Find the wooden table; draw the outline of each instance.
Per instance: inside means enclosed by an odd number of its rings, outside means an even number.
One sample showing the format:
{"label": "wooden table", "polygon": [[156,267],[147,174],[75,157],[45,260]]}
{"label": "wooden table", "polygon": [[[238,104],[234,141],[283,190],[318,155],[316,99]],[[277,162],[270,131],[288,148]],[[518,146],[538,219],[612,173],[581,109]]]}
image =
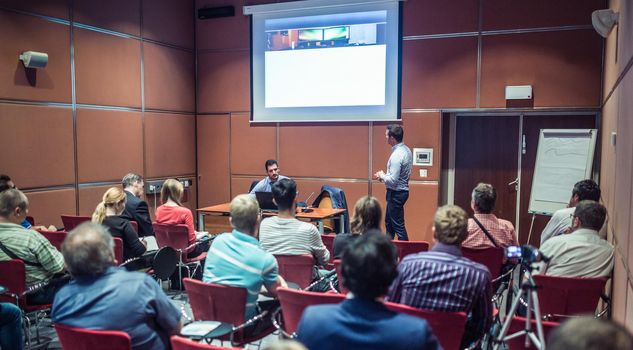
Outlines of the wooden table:
{"label": "wooden table", "polygon": [[[301,219],[307,219],[311,221],[316,221],[318,226],[319,232],[323,234],[324,230],[323,219],[339,218],[341,234],[344,229],[345,209],[323,208],[310,208],[311,212],[305,212],[301,211],[301,208],[297,208],[296,218]],[[197,209],[198,215],[198,231],[205,231],[205,216],[226,217],[230,215],[230,203],[225,203],[221,204]],[[272,216],[276,215],[276,212],[262,211],[262,216]],[[224,231],[227,232],[231,230],[229,229]],[[209,232],[213,234],[218,232]],[[223,227],[221,224],[219,227]]]}

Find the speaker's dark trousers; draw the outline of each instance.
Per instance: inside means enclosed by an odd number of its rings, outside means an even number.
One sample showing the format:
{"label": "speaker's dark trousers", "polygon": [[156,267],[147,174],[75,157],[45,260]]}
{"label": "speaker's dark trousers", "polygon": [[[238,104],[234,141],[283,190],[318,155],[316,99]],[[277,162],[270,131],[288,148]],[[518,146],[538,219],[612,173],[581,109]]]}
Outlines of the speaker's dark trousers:
{"label": "speaker's dark trousers", "polygon": [[386,198],[387,205],[385,219],[386,232],[388,233],[393,240],[395,234],[399,240],[408,241],[408,237],[405,225],[404,212],[404,206],[409,196],[409,191],[405,190],[395,190],[387,189]]}

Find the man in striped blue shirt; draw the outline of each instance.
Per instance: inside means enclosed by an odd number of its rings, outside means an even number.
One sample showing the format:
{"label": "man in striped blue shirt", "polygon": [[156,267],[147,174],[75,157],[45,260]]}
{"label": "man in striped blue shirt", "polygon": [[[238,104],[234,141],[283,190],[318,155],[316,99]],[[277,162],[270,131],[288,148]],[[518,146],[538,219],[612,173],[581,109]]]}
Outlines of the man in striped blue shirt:
{"label": "man in striped blue shirt", "polygon": [[[247,289],[247,295],[245,319],[249,319],[259,312],[257,302],[260,291],[264,287],[270,296],[276,296],[277,287],[287,287],[286,282],[278,273],[278,267],[277,262],[273,255],[261,249],[258,239],[258,229],[260,221],[259,207],[255,199],[246,194],[235,197],[230,203],[230,222],[233,228],[233,232],[220,234],[214,241],[209,250],[204,269],[203,282],[234,286]],[[265,318],[262,322],[270,324],[270,318]],[[265,326],[256,326],[255,329],[265,329]]]}
{"label": "man in striped blue shirt", "polygon": [[385,213],[385,220],[386,232],[393,239],[395,234],[401,240],[407,241],[408,237],[405,225],[404,212],[404,206],[409,196],[409,186],[408,184],[412,168],[412,151],[402,142],[404,133],[402,126],[395,124],[387,125],[385,134],[388,144],[392,146],[392,151],[387,164],[387,172],[380,170],[373,175],[375,179],[385,183],[386,189],[386,197],[387,205]]}
{"label": "man in striped blue shirt", "polygon": [[467,236],[468,217],[465,211],[457,206],[449,205],[438,208],[435,214],[433,231],[436,242],[431,251],[406,256],[398,266],[398,276],[391,285],[387,300],[422,309],[452,312],[464,311],[469,314],[462,343],[462,349],[480,338],[489,329],[492,319],[492,298],[491,275],[487,268],[462,256],[461,244]]}

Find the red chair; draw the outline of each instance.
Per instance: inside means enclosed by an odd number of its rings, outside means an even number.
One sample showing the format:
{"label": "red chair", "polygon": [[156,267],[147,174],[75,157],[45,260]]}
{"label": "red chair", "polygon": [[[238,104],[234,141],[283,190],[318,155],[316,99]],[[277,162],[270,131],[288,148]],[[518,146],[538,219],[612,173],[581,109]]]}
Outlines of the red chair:
{"label": "red chair", "polygon": [[541,316],[551,315],[555,317],[560,316],[586,314],[594,314],[596,310],[599,300],[604,290],[607,278],[603,277],[597,278],[584,278],[558,277],[543,275],[534,275],[533,277],[536,284],[539,288],[538,293]]}
{"label": "red chair", "polygon": [[280,288],[276,290],[281,305],[284,324],[284,329],[287,333],[292,334],[296,331],[303,312],[305,308],[311,305],[326,304],[338,304],[346,298],[344,294],[326,293],[320,293],[296,290],[285,288]]}
{"label": "red chair", "polygon": [[35,220],[33,216],[27,216],[25,219],[29,222],[31,226],[35,225]]}
{"label": "red chair", "polygon": [[413,316],[422,318],[426,320],[432,329],[434,334],[444,349],[459,349],[465,328],[467,317],[464,312],[449,312],[422,310],[405,305],[391,302],[385,302],[386,307],[393,311],[404,313]]}
{"label": "red chair", "polygon": [[138,234],[139,230],[138,232],[138,223],[135,221],[131,220],[130,222],[129,220],[130,225],[134,228],[135,232]]}
{"label": "red chair", "polygon": [[463,256],[473,261],[481,264],[487,267],[491,274],[492,279],[497,278],[501,273],[501,269],[503,264],[505,251],[504,248],[498,247],[493,247],[482,249],[474,249],[470,248],[462,247],[462,252]]}
{"label": "red chair", "polygon": [[404,241],[392,240],[393,243],[397,249],[398,255],[398,261],[400,261],[407,255],[416,253],[421,252],[425,252],[429,250],[429,243],[424,241]]}
{"label": "red chair", "polygon": [[340,267],[341,269],[341,260],[336,258],[333,262],[333,263],[336,269],[337,278],[338,282],[339,290],[341,294],[346,294],[350,291],[344,286],[343,282],[342,273]]}
{"label": "red chair", "polygon": [[334,259],[333,248],[333,243],[336,236],[335,234],[322,234],[321,237],[322,241],[324,244],[329,253],[330,257],[328,263],[332,263]]}
{"label": "red chair", "polygon": [[114,251],[115,259],[118,264],[122,264],[124,262],[123,257],[123,240],[119,237],[113,237],[114,245]]}
{"label": "red chair", "polygon": [[62,346],[64,350],[131,350],[131,339],[129,335],[123,331],[103,330],[93,330],[71,327],[59,324],[55,324],[54,326]]}
{"label": "red chair", "polygon": [[206,258],[208,252],[205,252],[195,257],[190,259],[187,257],[187,253],[191,248],[189,244],[189,239],[188,226],[181,224],[175,225],[171,225],[156,223],[152,224],[156,239],[159,248],[166,247],[170,247],[177,251],[179,260],[178,267],[179,277],[179,281],[182,281],[182,267],[186,268],[188,273],[187,277],[191,277],[193,273],[186,264],[193,263],[198,263],[194,270],[198,267],[200,261]]}
{"label": "red chair", "polygon": [[84,222],[88,221],[92,221],[90,216],[83,216],[65,215],[61,215],[61,219],[64,226],[64,230],[67,232],[71,231],[73,229],[77,226]]}
{"label": "red chair", "polygon": [[[510,350],[519,349],[537,349],[531,342],[529,347],[525,348],[525,336],[520,336],[506,341],[506,344]],[[510,335],[525,329],[525,323],[526,319],[522,317],[516,316],[512,319],[508,332],[505,336]],[[542,322],[544,337],[546,343],[550,332],[560,324],[556,322],[552,322],[544,321]],[[531,328],[534,332],[534,334],[538,336],[536,328],[536,324],[534,320],[531,320]]]}
{"label": "red chair", "polygon": [[230,340],[232,346],[239,346],[253,342],[261,339],[275,331],[275,327],[271,327],[254,336],[245,336],[242,325],[246,322],[245,317],[247,294],[247,289],[203,282],[185,277],[183,281],[195,320],[216,321],[224,322],[233,325],[234,331],[228,336],[221,337],[222,340]]}
{"label": "red chair", "polygon": [[286,281],[296,283],[299,287],[303,289],[310,285],[315,262],[313,257],[310,255],[274,255],[278,263],[279,269],[279,273]]}
{"label": "red chair", "polygon": [[237,350],[243,348],[223,347],[201,343],[192,341],[186,338],[181,337],[177,336],[171,336],[170,341],[172,346],[172,350],[229,350],[233,349]]}
{"label": "red chair", "polygon": [[67,231],[54,231],[36,230],[45,237],[58,251],[61,251],[61,247],[63,242],[67,235]]}
{"label": "red chair", "polygon": [[[27,290],[25,265],[22,260],[13,259],[13,260],[0,261],[0,284],[7,289],[5,293],[0,295],[0,302],[8,302],[19,306],[25,314],[35,313],[35,317],[36,337],[39,344],[39,326],[40,314],[51,308],[51,304],[35,305],[28,303],[24,292]],[[26,331],[27,341],[30,348],[31,340],[31,331]],[[30,322],[28,326],[30,329]]]}

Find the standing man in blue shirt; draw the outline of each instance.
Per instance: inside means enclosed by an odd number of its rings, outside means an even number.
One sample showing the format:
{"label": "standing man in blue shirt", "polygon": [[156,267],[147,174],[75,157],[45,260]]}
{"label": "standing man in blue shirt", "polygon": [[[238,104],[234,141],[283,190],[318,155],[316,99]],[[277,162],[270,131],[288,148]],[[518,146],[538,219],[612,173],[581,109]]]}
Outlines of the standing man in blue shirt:
{"label": "standing man in blue shirt", "polygon": [[284,176],[279,174],[280,170],[277,161],[273,159],[270,159],[265,162],[265,168],[267,173],[267,177],[258,182],[251,190],[249,194],[253,195],[257,192],[272,192],[272,184],[279,180],[286,178],[288,178]]}
{"label": "standing man in blue shirt", "polygon": [[387,172],[380,170],[373,175],[375,179],[385,183],[387,192],[386,197],[387,204],[385,216],[385,226],[387,234],[393,239],[396,234],[399,240],[408,241],[408,237],[405,225],[404,212],[404,206],[409,196],[409,186],[408,184],[412,168],[412,152],[403,142],[404,131],[401,125],[392,124],[387,126],[385,134],[388,144],[392,146],[392,151],[387,164]]}

